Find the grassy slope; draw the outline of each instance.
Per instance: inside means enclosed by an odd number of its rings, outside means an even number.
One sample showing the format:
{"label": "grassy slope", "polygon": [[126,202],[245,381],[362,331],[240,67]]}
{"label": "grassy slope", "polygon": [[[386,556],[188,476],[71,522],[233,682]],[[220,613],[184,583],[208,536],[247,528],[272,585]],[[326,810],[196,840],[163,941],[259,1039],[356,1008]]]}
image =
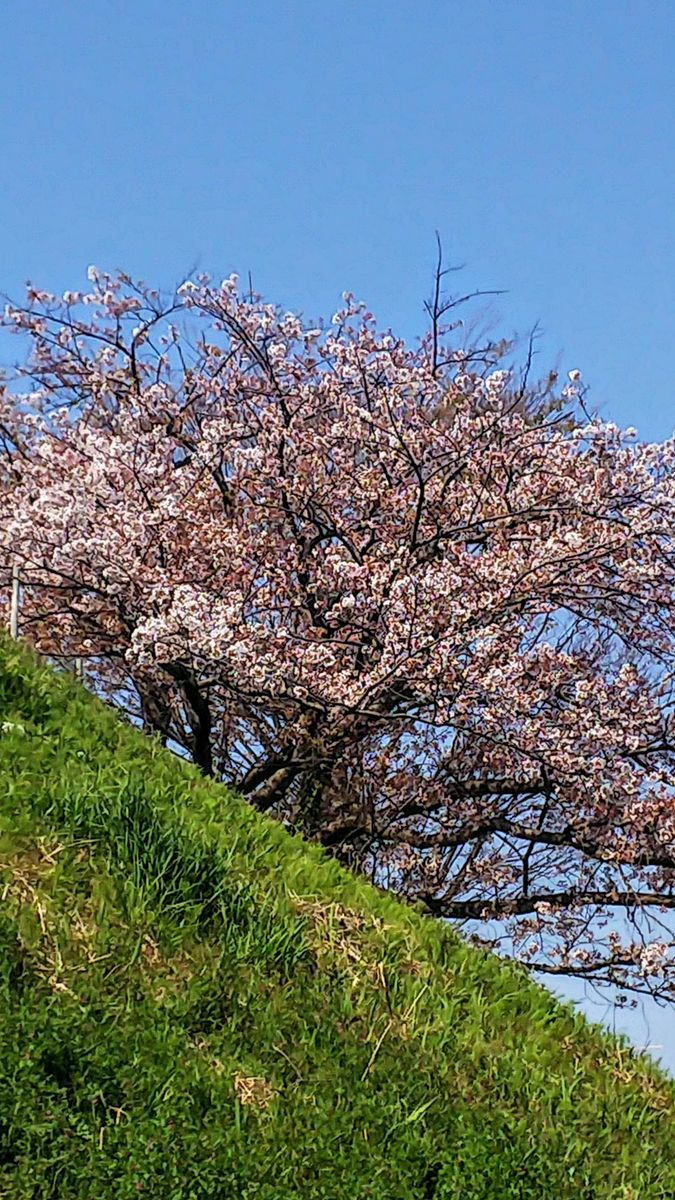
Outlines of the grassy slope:
{"label": "grassy slope", "polygon": [[674,1089],[657,1071],[562,1007],[518,971],[463,945],[457,937],[350,875],[133,730],[70,680],[34,663],[25,650],[0,640],[0,857],[4,879],[0,912],[0,1197],[203,1200],[209,1197],[287,1200],[498,1198],[647,1200],[675,1195]]}

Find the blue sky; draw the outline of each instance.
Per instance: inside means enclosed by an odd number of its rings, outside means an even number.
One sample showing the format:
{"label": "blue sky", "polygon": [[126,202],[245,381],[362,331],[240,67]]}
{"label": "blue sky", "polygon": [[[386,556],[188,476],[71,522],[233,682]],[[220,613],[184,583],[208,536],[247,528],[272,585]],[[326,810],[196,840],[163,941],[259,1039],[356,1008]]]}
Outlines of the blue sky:
{"label": "blue sky", "polygon": [[[83,284],[87,266],[120,267],[155,284],[170,286],[192,266],[221,275],[247,271],[267,298],[314,316],[332,313],[344,288],[365,299],[383,323],[410,339],[421,333],[438,229],[449,261],[466,264],[457,287],[507,289],[493,305],[499,333],[526,332],[540,321],[540,366],[579,367],[602,414],[659,441],[675,428],[675,371],[670,359],[675,307],[675,8],[669,0],[635,0],[631,3],[536,0],[349,2],[194,1],[5,0],[0,11],[1,156],[0,219],[0,290],[18,297],[25,279],[59,290]],[[652,1041],[668,1040],[668,1021],[649,1010]],[[630,1028],[644,1042],[644,1022]]]}

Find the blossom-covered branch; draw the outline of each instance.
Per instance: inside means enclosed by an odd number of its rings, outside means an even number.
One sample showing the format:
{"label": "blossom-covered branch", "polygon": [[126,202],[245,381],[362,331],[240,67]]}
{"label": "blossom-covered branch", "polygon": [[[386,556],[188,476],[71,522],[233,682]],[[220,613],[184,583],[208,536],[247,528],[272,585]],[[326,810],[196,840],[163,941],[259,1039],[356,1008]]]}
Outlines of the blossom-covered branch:
{"label": "blossom-covered branch", "polygon": [[[29,354],[0,397],[0,571],[18,563],[25,586],[23,630],[45,653],[84,656],[93,686],[210,774],[238,787],[251,803],[322,843],[339,858],[440,915],[491,927],[490,942],[534,968],[575,973],[673,997],[673,938],[659,927],[659,909],[670,909],[675,871],[675,732],[673,728],[675,444],[640,444],[633,433],[586,415],[578,370],[559,391],[553,371],[539,383],[509,367],[507,344],[463,345],[455,308],[434,295],[431,332],[412,348],[385,330],[348,293],[330,323],[311,324],[239,290],[236,276],[217,285],[200,275],[167,297],[139,282],[90,269],[88,290],[54,296],[31,286],[25,303],[8,305],[4,322],[29,341]],[[612,916],[619,909],[630,917],[623,934]]]}

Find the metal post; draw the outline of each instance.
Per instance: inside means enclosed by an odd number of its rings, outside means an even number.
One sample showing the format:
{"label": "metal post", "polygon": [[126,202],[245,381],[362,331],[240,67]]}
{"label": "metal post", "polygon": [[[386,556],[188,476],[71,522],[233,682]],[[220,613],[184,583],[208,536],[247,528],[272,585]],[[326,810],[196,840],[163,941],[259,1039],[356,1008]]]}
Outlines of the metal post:
{"label": "metal post", "polygon": [[84,666],[82,657],[75,657],[75,674],[77,679],[83,682],[84,678]]}
{"label": "metal post", "polygon": [[10,609],[10,635],[14,640],[18,639],[20,598],[20,581],[19,568],[17,564],[13,564],[12,571],[12,585]]}

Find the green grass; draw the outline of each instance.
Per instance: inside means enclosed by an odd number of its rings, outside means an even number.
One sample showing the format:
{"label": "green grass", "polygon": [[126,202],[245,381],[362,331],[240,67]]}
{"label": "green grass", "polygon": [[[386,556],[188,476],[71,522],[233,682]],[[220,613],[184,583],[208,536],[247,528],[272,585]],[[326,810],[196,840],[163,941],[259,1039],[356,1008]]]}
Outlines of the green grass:
{"label": "green grass", "polygon": [[0,643],[0,1075],[0,1196],[28,1200],[120,1200],[145,1196],[157,1200],[343,1200],[500,1200],[504,1198],[653,1200],[675,1196],[675,1088],[653,1065],[595,1029],[526,978],[523,972],[465,945],[456,935],[355,878],[130,727],[68,677],[59,675],[4,639]]}

